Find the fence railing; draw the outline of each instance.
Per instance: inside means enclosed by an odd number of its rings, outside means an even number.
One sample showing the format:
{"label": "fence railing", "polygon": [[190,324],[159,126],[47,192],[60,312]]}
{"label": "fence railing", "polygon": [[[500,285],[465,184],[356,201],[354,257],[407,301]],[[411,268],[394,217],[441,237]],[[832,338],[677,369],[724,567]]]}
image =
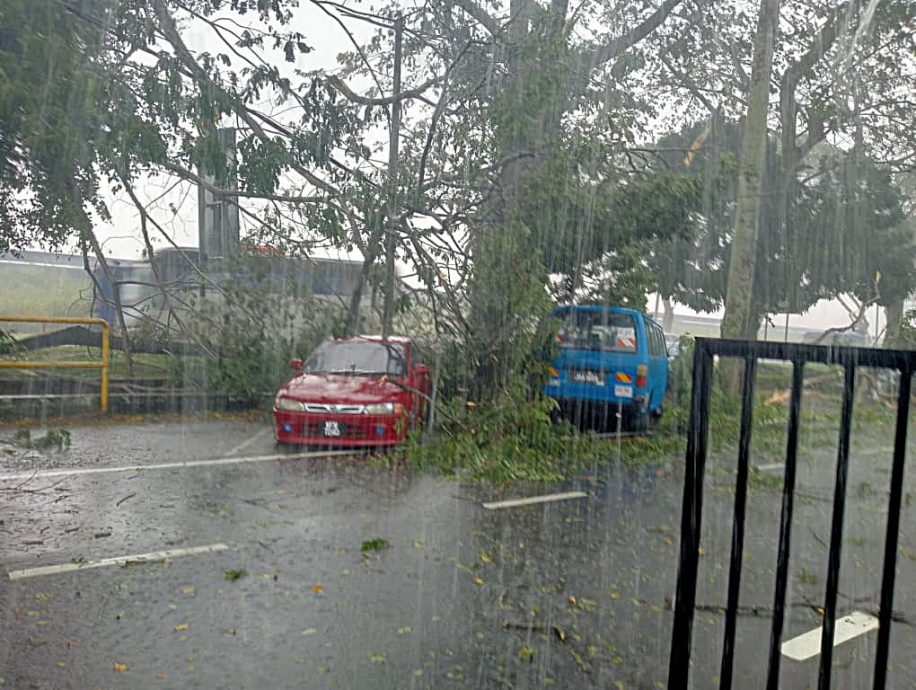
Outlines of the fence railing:
{"label": "fence railing", "polygon": [[705,472],[708,450],[709,415],[714,357],[743,360],[742,410],[737,462],[729,572],[719,687],[724,690],[732,688],[736,626],[744,543],[756,362],[761,359],[780,360],[793,364],[775,580],[775,591],[767,663],[767,690],[776,690],[779,681],[781,644],[785,615],[791,532],[793,516],[804,366],[808,362],[840,366],[844,370],[838,450],[836,464],[818,676],[818,690],[830,689],[844,515],[849,464],[850,437],[857,368],[866,367],[893,370],[899,373],[895,432],[882,572],[877,646],[872,687],[881,690],[886,686],[901,508],[912,374],[916,368],[916,352],[697,338],[695,350],[682,509],[679,559],[668,683],[669,690],[687,690],[689,678],[693,622],[696,599]]}
{"label": "fence railing", "polygon": [[101,348],[101,360],[76,361],[54,360],[0,360],[0,369],[18,368],[22,369],[55,368],[99,369],[101,378],[100,385],[100,408],[103,413],[108,411],[110,359],[110,327],[106,320],[93,317],[48,317],[26,316],[10,316],[0,315],[0,322],[100,325],[102,329]]}

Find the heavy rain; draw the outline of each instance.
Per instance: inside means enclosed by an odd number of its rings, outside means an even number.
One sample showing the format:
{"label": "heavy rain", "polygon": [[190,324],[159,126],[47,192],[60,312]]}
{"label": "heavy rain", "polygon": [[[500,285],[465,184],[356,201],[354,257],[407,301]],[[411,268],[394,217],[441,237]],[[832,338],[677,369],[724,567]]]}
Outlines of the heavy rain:
{"label": "heavy rain", "polygon": [[916,363],[916,4],[907,0],[0,0],[0,688],[788,688],[916,688],[916,549],[910,379]]}

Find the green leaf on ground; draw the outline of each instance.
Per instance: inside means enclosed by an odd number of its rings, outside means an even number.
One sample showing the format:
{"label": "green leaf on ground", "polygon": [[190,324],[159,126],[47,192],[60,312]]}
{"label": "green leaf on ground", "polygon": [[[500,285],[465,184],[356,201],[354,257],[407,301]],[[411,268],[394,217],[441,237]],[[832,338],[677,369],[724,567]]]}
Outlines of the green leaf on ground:
{"label": "green leaf on ground", "polygon": [[385,539],[379,538],[374,539],[362,542],[361,548],[361,552],[366,553],[386,549],[390,547],[390,543]]}

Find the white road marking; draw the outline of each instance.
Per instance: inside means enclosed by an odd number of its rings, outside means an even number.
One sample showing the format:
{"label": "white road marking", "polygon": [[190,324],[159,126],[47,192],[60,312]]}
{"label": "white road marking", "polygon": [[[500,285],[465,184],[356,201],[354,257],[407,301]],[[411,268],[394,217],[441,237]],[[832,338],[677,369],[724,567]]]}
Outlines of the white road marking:
{"label": "white road marking", "polygon": [[249,438],[235,446],[225,454],[228,457],[233,456],[237,453],[246,448],[272,431],[271,429],[266,428],[259,431]]}
{"label": "white road marking", "polygon": [[76,563],[72,562],[63,564],[37,567],[12,571],[8,572],[9,580],[18,580],[28,578],[117,565],[157,562],[183,556],[218,552],[229,549],[223,542],[210,545],[176,549],[132,555],[99,559]]}
{"label": "white road marking", "polygon": [[13,473],[0,475],[0,481],[20,481],[32,478],[37,479],[78,475],[116,473],[123,472],[140,472],[154,470],[176,469],[248,463],[266,462],[283,459],[299,459],[351,455],[353,451],[339,450],[337,451],[323,451],[242,457],[208,459],[156,464],[89,468],[75,468]]}
{"label": "white road marking", "polygon": [[[878,628],[879,624],[878,618],[866,613],[856,611],[842,618],[836,620],[834,636],[834,647],[838,645]],[[799,661],[804,661],[819,655],[821,649],[822,629],[820,626],[815,629],[783,643],[780,650],[784,656]]]}
{"label": "white road marking", "polygon": [[772,463],[774,464],[769,464],[754,466],[755,469],[759,471],[768,471],[781,470],[785,468],[785,463]]}
{"label": "white road marking", "polygon": [[482,504],[485,509],[491,510],[524,506],[578,498],[583,498],[588,497],[586,493],[579,491],[568,492],[544,495],[486,503]]}

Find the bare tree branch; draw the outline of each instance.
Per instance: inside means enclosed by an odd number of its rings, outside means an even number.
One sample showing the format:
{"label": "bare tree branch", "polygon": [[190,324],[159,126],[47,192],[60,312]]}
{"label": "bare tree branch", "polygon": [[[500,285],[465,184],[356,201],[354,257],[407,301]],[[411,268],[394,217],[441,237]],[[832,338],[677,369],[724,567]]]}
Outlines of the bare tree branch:
{"label": "bare tree branch", "polygon": [[495,36],[501,32],[501,25],[479,5],[473,0],[453,0],[455,6],[459,8],[485,28],[489,33]]}
{"label": "bare tree branch", "polygon": [[599,66],[621,55],[647,37],[664,22],[677,6],[681,4],[684,0],[665,0],[660,7],[641,23],[624,34],[599,47],[587,57],[588,62],[595,66]]}

